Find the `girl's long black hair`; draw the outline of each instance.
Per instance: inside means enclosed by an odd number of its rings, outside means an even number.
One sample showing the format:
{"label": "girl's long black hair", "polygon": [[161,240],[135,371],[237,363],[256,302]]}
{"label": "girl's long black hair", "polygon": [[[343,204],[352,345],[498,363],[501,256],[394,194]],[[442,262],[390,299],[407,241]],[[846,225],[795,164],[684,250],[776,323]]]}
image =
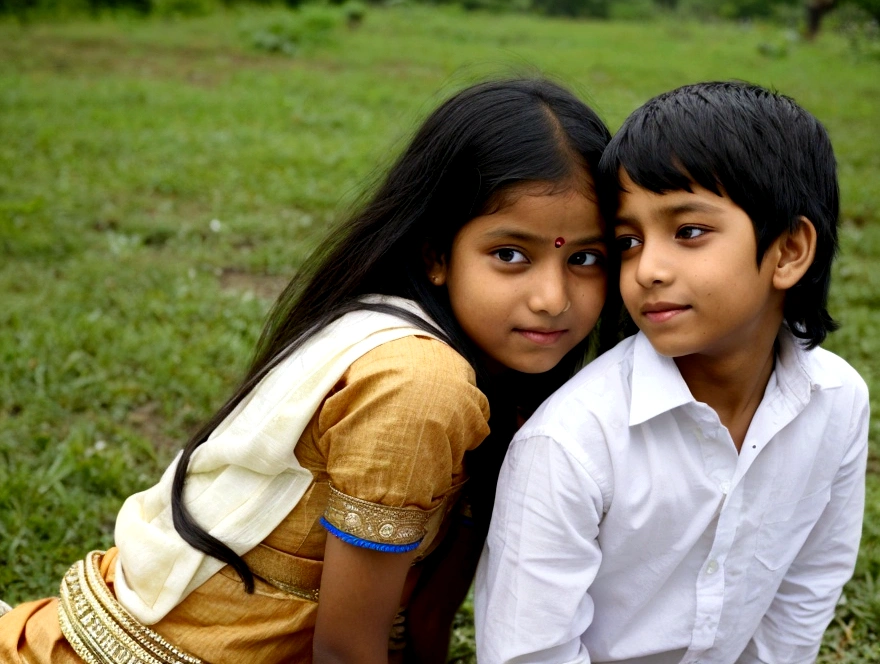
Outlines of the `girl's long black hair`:
{"label": "girl's long black hair", "polygon": [[[455,234],[468,220],[501,206],[504,194],[522,183],[543,183],[553,191],[582,186],[591,197],[593,175],[610,134],[598,115],[567,90],[545,79],[496,80],[471,86],[450,98],[429,116],[367,203],[328,237],[308,259],[278,299],[270,313],[247,374],[228,401],[189,440],[177,465],[172,490],[172,507],[175,529],[189,545],[232,566],[242,579],[248,592],[253,592],[253,575],[242,558],[197,523],[182,501],[190,456],[268,372],[303,344],[314,333],[346,313],[361,308],[393,313],[441,337],[473,365],[494,414],[493,391],[483,386],[488,382],[476,351],[453,317],[444,289],[431,285],[426,275],[425,247],[439,255],[447,254]],[[572,350],[554,370],[531,378],[528,389],[538,402],[569,377],[586,354],[590,339]],[[417,316],[388,305],[365,304],[357,298],[372,293],[400,296],[416,301],[436,323],[438,330]],[[613,287],[603,317],[616,323],[618,311]],[[617,337],[615,324],[599,326],[606,345]]]}

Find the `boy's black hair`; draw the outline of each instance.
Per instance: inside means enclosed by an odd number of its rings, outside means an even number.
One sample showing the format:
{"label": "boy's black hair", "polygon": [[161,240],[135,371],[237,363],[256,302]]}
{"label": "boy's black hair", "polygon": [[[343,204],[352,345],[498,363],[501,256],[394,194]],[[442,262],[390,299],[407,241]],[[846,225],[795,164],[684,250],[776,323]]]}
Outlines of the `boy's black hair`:
{"label": "boy's black hair", "polygon": [[637,186],[658,193],[691,189],[694,184],[720,195],[726,195],[750,217],[756,233],[758,264],[771,243],[786,232],[795,231],[801,215],[813,223],[817,233],[816,258],[802,279],[785,294],[784,316],[790,330],[811,349],[839,326],[826,311],[832,264],[838,244],[839,191],[835,158],[827,131],[818,120],[789,97],[745,82],[707,82],[684,86],[655,97],[630,115],[607,147],[600,164],[598,181],[607,219],[614,219],[619,194],[621,167]]}
{"label": "boy's black hair", "polygon": [[[477,351],[456,322],[444,289],[433,286],[426,277],[425,246],[440,255],[448,252],[455,234],[471,219],[508,205],[517,185],[539,185],[547,194],[574,188],[594,197],[595,172],[611,134],[596,113],[566,89],[545,79],[525,79],[487,81],[470,87],[451,97],[430,115],[362,208],[326,236],[279,298],[269,316],[249,371],[235,392],[186,444],[176,469],[172,489],[172,511],[175,528],[188,544],[231,565],[252,593],[254,577],[241,557],[199,525],[182,500],[190,456],[271,369],[302,345],[309,337],[346,313],[361,308],[393,313],[441,337],[474,365],[480,386],[490,399],[492,437],[481,446],[491,454],[474,458],[468,472],[481,474],[486,493],[475,497],[490,508],[497,469],[512,432],[499,425],[493,390],[487,389]],[[590,338],[572,349],[555,368],[542,375],[521,378],[526,389],[538,402],[569,377],[586,354]],[[437,329],[422,319],[394,306],[362,303],[359,296],[372,293],[401,296],[418,302],[437,324]],[[617,338],[619,294],[611,287],[605,310],[612,325],[599,326],[600,350]],[[613,260],[609,268],[609,283],[616,283]]]}

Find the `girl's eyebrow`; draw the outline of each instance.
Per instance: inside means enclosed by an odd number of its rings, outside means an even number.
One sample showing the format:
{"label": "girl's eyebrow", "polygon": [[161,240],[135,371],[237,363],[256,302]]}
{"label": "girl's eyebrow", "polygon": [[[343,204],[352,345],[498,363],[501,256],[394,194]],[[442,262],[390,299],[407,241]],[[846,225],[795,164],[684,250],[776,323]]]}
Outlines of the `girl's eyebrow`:
{"label": "girl's eyebrow", "polygon": [[[520,241],[526,243],[539,244],[544,243],[553,245],[555,238],[546,237],[526,232],[519,229],[507,229],[501,228],[490,231],[485,234],[486,239],[493,240],[505,240],[507,239]],[[606,239],[602,233],[575,239],[570,239],[566,238],[566,244],[585,245],[599,243],[604,243]]]}

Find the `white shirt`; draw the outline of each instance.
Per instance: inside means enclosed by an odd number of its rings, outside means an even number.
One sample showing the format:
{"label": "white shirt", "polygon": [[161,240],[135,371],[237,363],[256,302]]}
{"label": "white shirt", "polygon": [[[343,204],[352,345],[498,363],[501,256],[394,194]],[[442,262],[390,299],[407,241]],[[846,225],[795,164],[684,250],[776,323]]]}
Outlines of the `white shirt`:
{"label": "white shirt", "polygon": [[813,662],[844,583],[853,573],[861,531],[867,450],[868,400],[866,384],[846,362],[824,349],[804,351],[788,332],[781,333],[776,365],[739,453],[714,410],[694,399],[672,359],[658,355],[643,334],[630,338],[586,367],[547,401],[514,438],[501,471],[491,528],[478,572],[475,604],[478,656],[480,664],[621,662],[644,664],[762,662],[784,664]]}

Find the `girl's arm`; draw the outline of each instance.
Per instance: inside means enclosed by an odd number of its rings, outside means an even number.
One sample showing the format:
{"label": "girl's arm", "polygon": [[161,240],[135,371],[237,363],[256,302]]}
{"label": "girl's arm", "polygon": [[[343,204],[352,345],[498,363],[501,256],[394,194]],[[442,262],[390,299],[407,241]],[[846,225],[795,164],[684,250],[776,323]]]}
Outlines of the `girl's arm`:
{"label": "girl's arm", "polygon": [[388,553],[357,547],[328,534],[314,637],[313,655],[315,664],[387,664],[389,636],[393,619],[398,610],[404,583],[415,553]]}
{"label": "girl's arm", "polygon": [[[314,661],[318,664],[330,662],[387,663],[390,631],[415,553],[395,553],[356,546],[334,536],[334,530],[368,543],[414,548],[428,536],[427,523],[434,511],[443,509],[441,499],[460,478],[464,453],[487,435],[488,404],[473,383],[473,371],[463,358],[437,340],[409,337],[381,345],[353,363],[337,390],[325,400],[320,415],[321,435],[316,453],[324,458],[331,486],[325,518],[328,531],[314,642]],[[390,525],[390,536],[381,534]]]}

